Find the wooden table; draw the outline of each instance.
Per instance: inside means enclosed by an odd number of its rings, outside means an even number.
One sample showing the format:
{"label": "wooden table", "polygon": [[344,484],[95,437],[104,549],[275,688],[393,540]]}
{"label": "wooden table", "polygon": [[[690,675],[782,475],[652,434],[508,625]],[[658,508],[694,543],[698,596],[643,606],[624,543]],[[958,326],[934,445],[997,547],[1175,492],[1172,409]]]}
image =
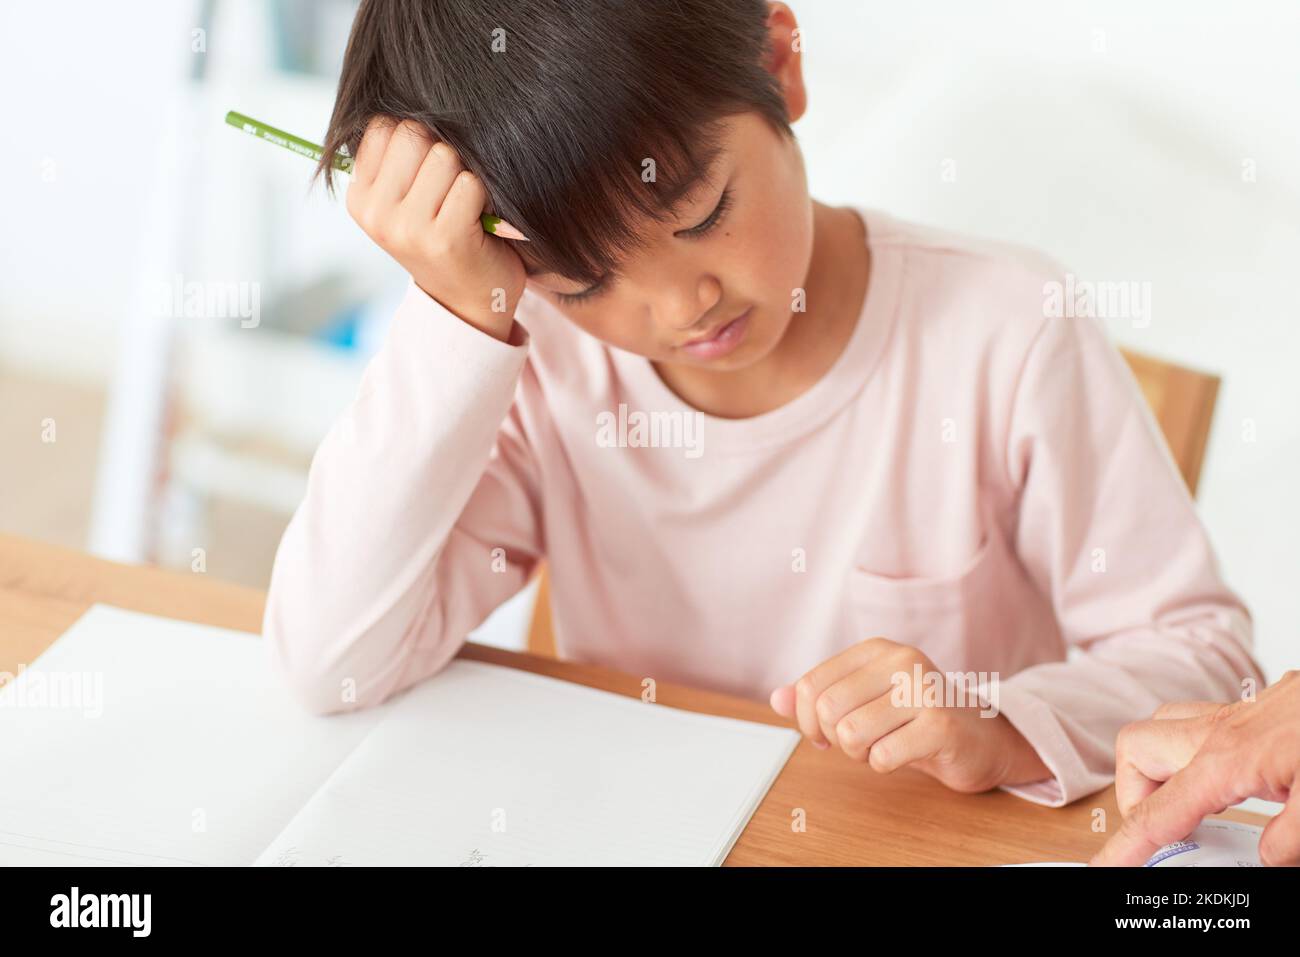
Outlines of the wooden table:
{"label": "wooden table", "polygon": [[[728,865],[986,865],[1040,861],[1086,861],[1106,837],[1092,830],[1094,809],[1102,807],[1112,828],[1120,821],[1112,788],[1058,809],[1039,807],[1002,791],[969,796],[952,792],[922,773],[906,770],[885,777],[832,751],[821,752],[802,740],[726,860]],[[265,593],[193,574],[116,564],[57,547],[0,535],[0,671],[14,672],[20,664],[30,663],[93,603],[101,602],[147,613],[259,633]],[[460,656],[519,668],[630,696],[641,695],[640,679],[603,668],[468,644]],[[690,688],[660,684],[655,691],[659,704],[773,724],[787,724],[762,703]],[[1265,819],[1245,812],[1229,812],[1225,816],[1258,824]],[[802,809],[806,831],[793,828],[798,809]]]}

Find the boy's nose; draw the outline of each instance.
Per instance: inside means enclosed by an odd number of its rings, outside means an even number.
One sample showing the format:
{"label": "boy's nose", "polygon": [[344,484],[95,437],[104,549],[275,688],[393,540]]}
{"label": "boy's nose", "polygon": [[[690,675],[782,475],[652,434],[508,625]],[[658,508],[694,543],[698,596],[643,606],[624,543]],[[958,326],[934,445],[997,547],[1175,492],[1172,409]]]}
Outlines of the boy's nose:
{"label": "boy's nose", "polygon": [[[698,263],[682,262],[670,265],[662,257],[658,262],[658,271],[647,283],[646,294],[651,303],[652,315],[657,325],[670,328],[685,336],[704,331],[715,318],[714,310],[722,298],[721,284],[715,276],[700,271]],[[672,265],[682,267],[673,270]]]}

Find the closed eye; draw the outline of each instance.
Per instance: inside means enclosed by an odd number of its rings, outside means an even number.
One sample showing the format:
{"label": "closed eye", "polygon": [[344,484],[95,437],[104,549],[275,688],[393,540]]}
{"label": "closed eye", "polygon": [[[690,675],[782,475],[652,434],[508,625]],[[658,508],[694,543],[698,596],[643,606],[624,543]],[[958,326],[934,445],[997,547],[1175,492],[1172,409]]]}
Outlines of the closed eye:
{"label": "closed eye", "polygon": [[[733,193],[731,187],[726,187],[723,192],[718,203],[708,217],[701,223],[688,229],[676,231],[674,235],[680,238],[695,239],[703,237],[712,231],[721,223],[733,202]],[[594,298],[607,287],[609,277],[606,276],[593,285],[575,294],[556,293],[557,297],[562,303],[575,304]]]}
{"label": "closed eye", "polygon": [[559,293],[554,293],[560,301],[566,303],[578,303],[595,297],[606,285],[607,277],[603,277],[597,283],[578,293],[573,294]]}
{"label": "closed eye", "polygon": [[688,229],[675,232],[673,235],[684,238],[697,238],[710,232],[721,222],[732,203],[732,187],[726,187],[723,192],[717,205],[707,219],[699,225]]}

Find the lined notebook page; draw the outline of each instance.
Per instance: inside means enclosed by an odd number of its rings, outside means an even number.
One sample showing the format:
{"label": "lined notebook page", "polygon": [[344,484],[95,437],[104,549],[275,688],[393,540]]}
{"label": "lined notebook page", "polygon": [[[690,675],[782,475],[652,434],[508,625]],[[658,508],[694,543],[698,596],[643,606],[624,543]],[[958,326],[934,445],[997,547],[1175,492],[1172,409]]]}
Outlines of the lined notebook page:
{"label": "lined notebook page", "polygon": [[249,865],[382,715],[374,711],[328,718],[311,715],[290,700],[266,666],[264,643],[257,636],[95,605],[0,694],[0,864],[51,865]]}
{"label": "lined notebook page", "polygon": [[799,739],[794,730],[690,713],[515,670],[475,662],[455,661],[442,673],[393,702],[383,720],[331,776],[258,860],[261,865],[467,865],[720,865]]}

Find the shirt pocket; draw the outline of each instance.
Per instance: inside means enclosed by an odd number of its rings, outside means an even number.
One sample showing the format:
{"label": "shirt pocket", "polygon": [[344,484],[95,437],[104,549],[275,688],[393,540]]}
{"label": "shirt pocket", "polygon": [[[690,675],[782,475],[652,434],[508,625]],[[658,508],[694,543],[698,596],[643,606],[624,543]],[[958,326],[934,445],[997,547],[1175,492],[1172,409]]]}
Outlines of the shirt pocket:
{"label": "shirt pocket", "polygon": [[857,564],[849,572],[847,586],[847,616],[850,644],[877,636],[920,649],[941,669],[960,670],[982,666],[987,669],[999,657],[995,649],[1000,643],[997,619],[997,607],[1008,556],[998,532],[989,530],[976,551],[956,573],[939,577],[892,577],[875,573]]}

